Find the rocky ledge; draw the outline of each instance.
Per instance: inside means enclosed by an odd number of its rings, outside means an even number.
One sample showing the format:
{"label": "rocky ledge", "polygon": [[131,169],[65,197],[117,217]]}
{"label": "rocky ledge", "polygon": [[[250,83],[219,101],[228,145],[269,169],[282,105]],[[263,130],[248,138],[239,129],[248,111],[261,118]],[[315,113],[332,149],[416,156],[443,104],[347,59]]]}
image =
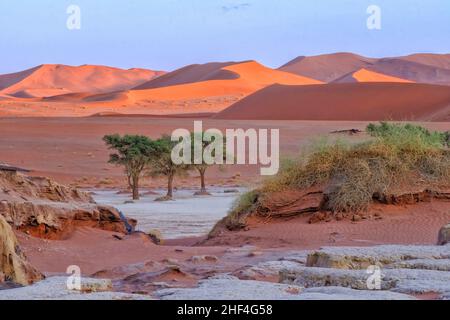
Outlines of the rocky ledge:
{"label": "rocky ledge", "polygon": [[47,178],[31,177],[14,173],[0,172],[0,283],[7,283],[23,285],[27,285],[43,278],[41,274],[29,264],[21,250],[14,232],[16,230],[21,231],[36,237],[51,239],[62,239],[69,236],[75,226],[86,226],[127,234],[137,222],[133,220],[126,220],[121,213],[111,207],[97,205],[89,194],[70,187],[63,186]]}
{"label": "rocky ledge", "polygon": [[74,188],[63,186],[47,178],[35,177],[30,177],[18,174],[0,173],[0,213],[10,225],[19,230],[40,238],[53,239],[62,239],[70,235],[75,226],[87,226],[116,232],[127,233],[127,223],[133,227],[137,222],[133,220],[124,221],[123,217],[115,208],[97,205],[89,194]]}

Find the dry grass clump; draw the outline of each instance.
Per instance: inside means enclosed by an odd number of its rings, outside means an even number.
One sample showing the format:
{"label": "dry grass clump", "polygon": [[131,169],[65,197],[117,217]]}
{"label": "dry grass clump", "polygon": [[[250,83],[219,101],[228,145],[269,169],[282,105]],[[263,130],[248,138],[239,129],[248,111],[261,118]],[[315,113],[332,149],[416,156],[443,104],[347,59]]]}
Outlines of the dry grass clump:
{"label": "dry grass clump", "polygon": [[297,159],[286,160],[283,164],[279,174],[266,181],[260,189],[252,191],[242,196],[231,211],[227,220],[227,226],[232,229],[241,225],[247,214],[254,212],[258,204],[258,197],[268,193],[286,190],[309,188],[315,186],[323,186],[326,201],[324,209],[336,212],[356,212],[366,210],[376,196],[393,194],[398,191],[414,191],[418,188],[450,188],[450,151],[446,145],[446,133],[431,132],[424,128],[408,124],[396,124],[382,123],[378,125],[372,124],[368,126],[367,131],[372,137],[370,140],[353,145],[340,141],[332,143],[319,143],[307,154]]}

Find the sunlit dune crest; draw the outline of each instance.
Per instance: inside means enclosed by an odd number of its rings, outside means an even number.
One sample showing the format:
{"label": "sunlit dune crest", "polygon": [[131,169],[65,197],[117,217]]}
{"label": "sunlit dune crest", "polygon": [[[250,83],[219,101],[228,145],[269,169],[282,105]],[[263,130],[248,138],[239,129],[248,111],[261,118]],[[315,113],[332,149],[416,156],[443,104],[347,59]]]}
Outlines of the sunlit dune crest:
{"label": "sunlit dune crest", "polygon": [[383,82],[404,83],[413,83],[413,81],[391,76],[376,72],[368,70],[363,68],[357,71],[349,76],[358,82]]}

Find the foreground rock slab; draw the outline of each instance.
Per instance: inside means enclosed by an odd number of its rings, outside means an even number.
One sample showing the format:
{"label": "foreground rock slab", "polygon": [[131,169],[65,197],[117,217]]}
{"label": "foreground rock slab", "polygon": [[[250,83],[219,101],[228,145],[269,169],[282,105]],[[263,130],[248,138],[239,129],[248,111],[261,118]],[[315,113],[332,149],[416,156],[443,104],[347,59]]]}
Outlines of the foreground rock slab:
{"label": "foreground rock slab", "polygon": [[0,290],[0,300],[150,300],[150,296],[115,292],[107,291],[113,289],[107,284],[111,283],[107,280],[100,280],[83,278],[82,281],[81,291],[67,289],[67,277],[50,277],[31,286],[6,290]]}
{"label": "foreground rock slab", "polygon": [[240,280],[237,278],[229,276],[212,278],[201,281],[199,288],[179,289],[164,289],[156,292],[157,297],[164,300],[209,300],[213,299],[218,300],[280,300],[361,300],[410,300],[415,298],[404,294],[386,291],[365,291],[339,287],[333,287],[311,288],[305,289],[300,286],[249,280]]}
{"label": "foreground rock slab", "polygon": [[365,247],[325,247],[320,250],[314,252],[309,255],[307,261],[307,266],[316,267],[347,269],[364,269],[371,265],[379,265],[383,266],[408,260],[419,259],[450,259],[450,245],[442,246],[419,246],[397,245],[381,245],[383,246]]}

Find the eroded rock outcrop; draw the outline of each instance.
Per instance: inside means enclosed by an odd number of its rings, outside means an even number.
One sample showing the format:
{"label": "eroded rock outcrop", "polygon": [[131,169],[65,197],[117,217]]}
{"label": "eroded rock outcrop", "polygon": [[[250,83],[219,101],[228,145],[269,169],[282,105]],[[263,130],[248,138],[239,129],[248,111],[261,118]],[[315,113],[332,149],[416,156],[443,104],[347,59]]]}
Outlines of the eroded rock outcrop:
{"label": "eroded rock outcrop", "polygon": [[[0,173],[0,213],[10,225],[17,229],[38,237],[50,239],[60,239],[70,235],[74,227],[79,226],[93,227],[115,232],[128,233],[124,218],[115,208],[97,205],[89,194],[74,188],[63,186],[47,178],[31,177],[18,174]],[[133,220],[127,220],[133,226],[137,223]]]}
{"label": "eroded rock outcrop", "polygon": [[442,245],[449,244],[450,242],[450,223],[440,229],[438,237],[438,245]]}
{"label": "eroded rock outcrop", "polygon": [[29,264],[25,256],[22,252],[18,244],[17,239],[12,229],[3,216],[0,215],[0,282],[7,281],[11,281],[18,284],[24,285],[28,285],[43,278],[42,274]]}

